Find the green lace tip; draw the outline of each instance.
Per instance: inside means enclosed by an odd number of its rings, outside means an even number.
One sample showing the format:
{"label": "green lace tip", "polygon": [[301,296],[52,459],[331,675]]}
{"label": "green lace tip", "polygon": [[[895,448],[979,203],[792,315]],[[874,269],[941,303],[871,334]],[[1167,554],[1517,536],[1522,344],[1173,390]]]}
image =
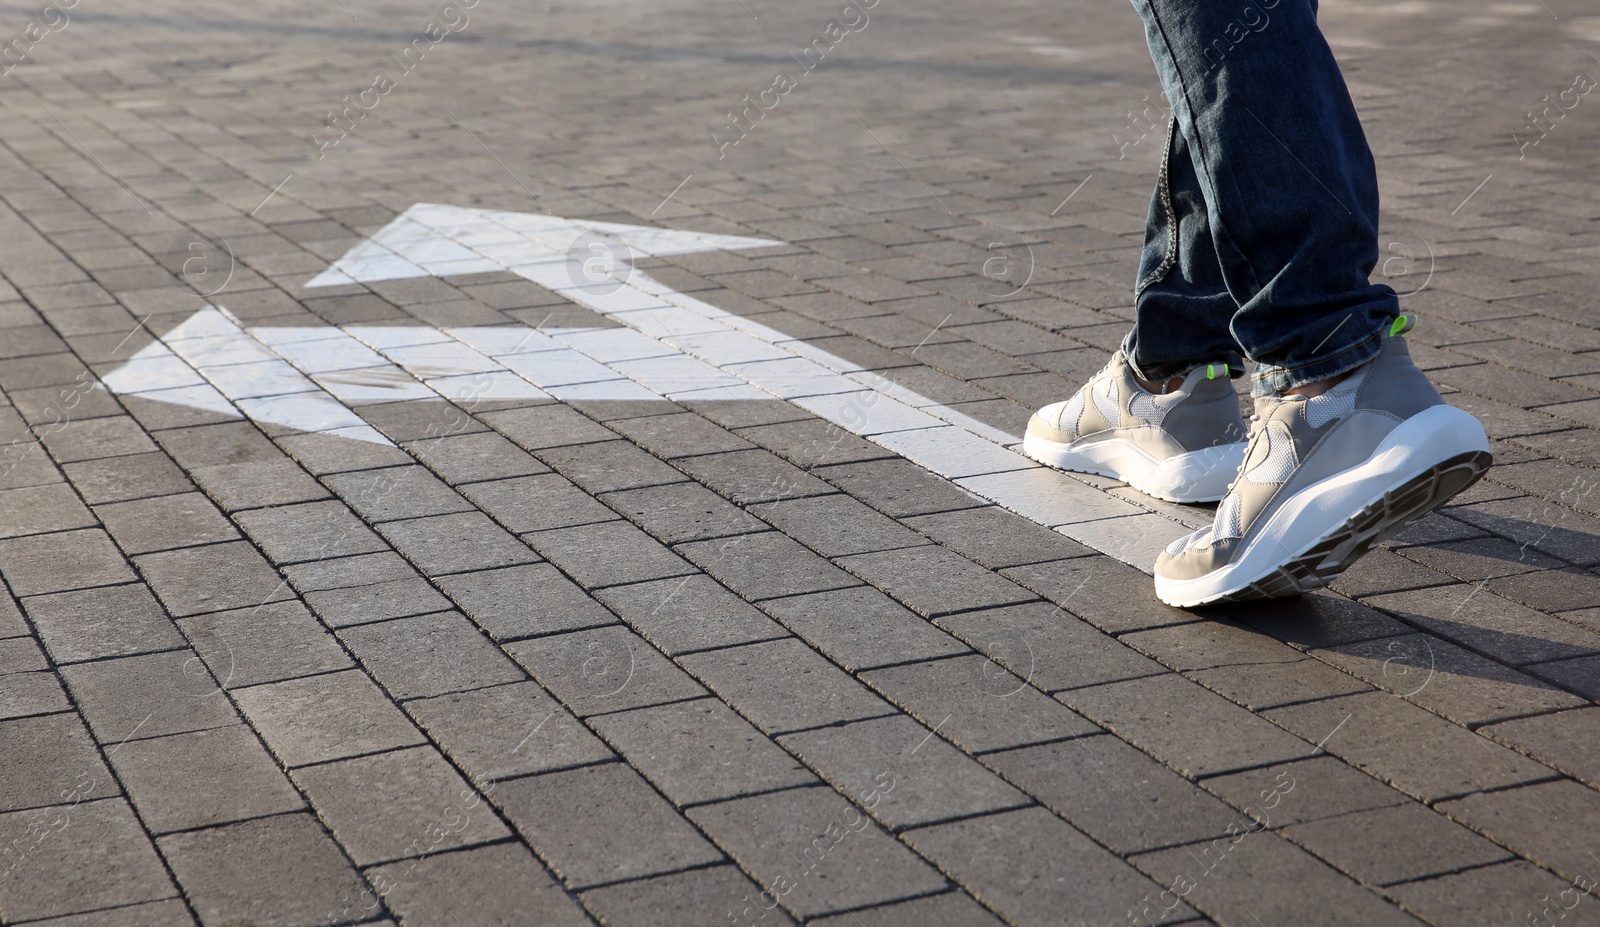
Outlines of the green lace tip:
{"label": "green lace tip", "polygon": [[1389,332],[1389,337],[1394,337],[1401,334],[1409,329],[1409,321],[1406,316],[1402,315],[1396,317],[1391,325]]}
{"label": "green lace tip", "polygon": [[1212,364],[1207,364],[1207,380],[1214,380],[1216,375],[1215,370],[1215,366]]}

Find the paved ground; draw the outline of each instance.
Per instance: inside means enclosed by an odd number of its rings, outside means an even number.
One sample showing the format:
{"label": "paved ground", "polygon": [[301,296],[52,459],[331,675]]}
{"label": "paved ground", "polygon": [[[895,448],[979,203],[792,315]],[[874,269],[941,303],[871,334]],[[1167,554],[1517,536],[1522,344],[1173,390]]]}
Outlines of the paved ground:
{"label": "paved ground", "polygon": [[[1123,332],[1162,113],[1136,17],[1126,4],[880,0],[871,10],[769,0],[481,1],[471,9],[385,2],[211,4],[82,0],[71,9],[5,5],[0,142],[0,390],[0,922],[62,925],[563,924],[1423,924],[1600,923],[1600,464],[1600,95],[1600,17],[1573,0],[1518,3],[1328,0],[1321,12],[1377,151],[1385,203],[1383,272],[1422,318],[1412,351],[1493,436],[1498,465],[1478,487],[1362,562],[1330,591],[1290,602],[1189,614],[1152,598],[1144,554],[1208,515],[1144,502],[1120,487],[1031,470],[1001,447],[1036,405],[1067,396]],[[313,279],[418,203],[758,238],[777,245],[643,250],[620,297],[451,251],[475,232],[453,225],[415,271]],[[499,337],[543,339],[541,363],[414,345]],[[670,386],[672,365],[757,386]],[[642,332],[679,346],[653,366],[628,353]],[[690,362],[665,320],[704,322]],[[552,219],[495,240],[524,255]],[[980,467],[923,433],[988,449]],[[273,376],[298,377],[294,402],[276,400]],[[615,234],[579,258],[615,259]],[[813,71],[801,52],[834,45]]]}

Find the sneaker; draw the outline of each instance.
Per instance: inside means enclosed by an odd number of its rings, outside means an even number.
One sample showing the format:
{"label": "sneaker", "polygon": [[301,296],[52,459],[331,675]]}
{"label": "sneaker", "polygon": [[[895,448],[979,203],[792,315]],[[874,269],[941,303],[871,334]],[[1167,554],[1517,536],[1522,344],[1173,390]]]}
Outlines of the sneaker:
{"label": "sneaker", "polygon": [[1188,373],[1178,390],[1156,395],[1139,384],[1124,353],[1118,350],[1105,367],[1069,400],[1042,407],[1030,420],[1022,449],[1032,459],[1055,468],[1112,477],[1157,498],[1179,503],[1210,502],[1221,500],[1244,458],[1246,429],[1226,364],[1208,364]]}
{"label": "sneaker", "polygon": [[1402,336],[1415,325],[1414,315],[1397,318],[1376,358],[1319,397],[1286,396],[1258,398],[1246,460],[1219,508],[1213,525],[1176,540],[1158,558],[1154,571],[1157,597],[1174,606],[1191,607],[1216,602],[1290,596],[1321,587],[1376,545],[1478,481],[1492,463],[1485,432],[1474,416],[1448,405],[1413,362]]}

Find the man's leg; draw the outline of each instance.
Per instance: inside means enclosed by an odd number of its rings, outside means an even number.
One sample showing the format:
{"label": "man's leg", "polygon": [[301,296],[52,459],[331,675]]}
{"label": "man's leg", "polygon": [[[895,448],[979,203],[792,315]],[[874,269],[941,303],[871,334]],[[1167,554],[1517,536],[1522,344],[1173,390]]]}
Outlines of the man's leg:
{"label": "man's leg", "polygon": [[[1216,351],[1214,315],[1223,303],[1215,288],[1221,283],[1235,306],[1229,325],[1234,341],[1258,366],[1254,378],[1256,395],[1283,391],[1348,372],[1376,356],[1383,332],[1399,312],[1394,291],[1367,279],[1377,260],[1378,191],[1372,157],[1335,60],[1316,24],[1315,0],[1132,0],[1144,22],[1148,46],[1171,105],[1181,142],[1168,153],[1173,206],[1178,216],[1178,252],[1140,292],[1141,317],[1134,341],[1136,363],[1153,378],[1163,372],[1172,339]],[[1190,328],[1181,334],[1159,334],[1169,318]],[[1151,322],[1142,314],[1146,306],[1159,311]],[[1215,259],[1215,274],[1204,262]]]}
{"label": "man's leg", "polygon": [[[1244,353],[1255,362],[1256,418],[1241,470],[1221,502],[1213,525],[1173,542],[1155,565],[1157,596],[1178,606],[1294,594],[1324,585],[1381,540],[1435,508],[1479,479],[1491,463],[1486,436],[1475,418],[1447,405],[1411,360],[1402,336],[1416,320],[1399,314],[1394,291],[1367,280],[1377,258],[1378,191],[1371,154],[1331,52],[1316,25],[1314,0],[1132,0],[1144,19],[1148,43],[1190,155],[1222,281],[1238,306],[1229,328]],[[1160,323],[1145,324],[1144,304],[1132,344],[1143,363]],[[1167,305],[1151,284],[1151,308]]]}

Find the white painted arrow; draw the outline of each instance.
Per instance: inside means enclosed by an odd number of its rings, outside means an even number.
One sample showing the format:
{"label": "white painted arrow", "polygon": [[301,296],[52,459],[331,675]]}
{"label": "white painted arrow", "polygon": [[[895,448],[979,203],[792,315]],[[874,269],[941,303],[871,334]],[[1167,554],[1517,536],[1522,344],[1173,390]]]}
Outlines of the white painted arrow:
{"label": "white painted arrow", "polygon": [[310,287],[509,270],[603,316],[593,327],[538,330],[518,325],[435,329],[427,326],[245,327],[222,307],[207,307],[145,349],[102,382],[110,390],[290,427],[380,443],[390,443],[351,410],[366,403],[413,399],[782,399],[897,453],[980,496],[1148,571],[1158,550],[1183,530],[1171,518],[1198,525],[1204,516],[1157,504],[1145,508],[1032,462],[1013,449],[1019,439],[798,339],[671,289],[630,266],[640,256],[776,246],[781,242],[418,203],[312,281]]}

